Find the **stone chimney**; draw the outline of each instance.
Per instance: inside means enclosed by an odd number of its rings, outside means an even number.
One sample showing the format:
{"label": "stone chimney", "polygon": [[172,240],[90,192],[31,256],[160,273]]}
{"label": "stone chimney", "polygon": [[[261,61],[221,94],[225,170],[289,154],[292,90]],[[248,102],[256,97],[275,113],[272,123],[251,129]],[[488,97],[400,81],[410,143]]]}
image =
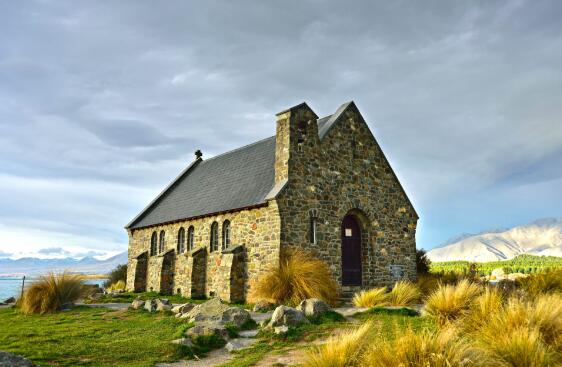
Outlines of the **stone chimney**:
{"label": "stone chimney", "polygon": [[275,183],[278,184],[288,180],[290,171],[296,159],[305,153],[306,147],[316,143],[318,139],[318,132],[317,121],[318,117],[314,112],[305,102],[276,114],[277,119],[276,128],[275,176]]}

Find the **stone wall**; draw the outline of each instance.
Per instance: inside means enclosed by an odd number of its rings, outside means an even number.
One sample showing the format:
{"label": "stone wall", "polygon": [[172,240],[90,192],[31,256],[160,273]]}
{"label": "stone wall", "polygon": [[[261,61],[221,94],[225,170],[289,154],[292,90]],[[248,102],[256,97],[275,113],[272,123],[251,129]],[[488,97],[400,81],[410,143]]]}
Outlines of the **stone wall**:
{"label": "stone wall", "polygon": [[[129,258],[127,290],[135,290],[134,278],[138,262],[136,258],[144,252],[150,253],[150,239],[153,232],[165,231],[165,250],[154,256],[148,256],[146,291],[178,292],[187,297],[219,295],[226,300],[242,300],[246,296],[250,286],[257,279],[258,275],[271,265],[278,264],[280,243],[279,235],[280,229],[280,221],[276,203],[272,201],[264,206],[240,211],[133,230],[129,232]],[[231,224],[231,248],[237,245],[243,245],[243,258],[229,251],[223,251],[220,242],[218,251],[210,252],[210,227],[215,220],[219,225],[219,234],[222,233],[222,223],[228,219]],[[176,250],[178,230],[182,227],[186,230],[190,225],[194,225],[194,250],[178,254]],[[171,262],[163,255],[172,251],[174,271],[170,274],[164,266]],[[171,278],[171,286],[167,289],[162,289],[162,271]],[[235,271],[236,275],[228,276],[224,274],[229,269]]]}
{"label": "stone wall", "polygon": [[[417,216],[379,146],[353,103],[343,113],[339,120],[320,141],[314,114],[306,105],[278,115],[277,130],[284,133],[277,136],[289,150],[288,164],[278,166],[288,170],[289,182],[276,199],[281,217],[281,246],[297,246],[312,250],[328,263],[336,279],[341,283],[341,226],[343,218],[349,213],[355,216],[362,229],[362,287],[390,285],[399,278],[415,279],[415,235]],[[311,245],[309,235],[309,219],[312,210],[317,217],[317,243]],[[398,270],[403,269],[401,277]]]}

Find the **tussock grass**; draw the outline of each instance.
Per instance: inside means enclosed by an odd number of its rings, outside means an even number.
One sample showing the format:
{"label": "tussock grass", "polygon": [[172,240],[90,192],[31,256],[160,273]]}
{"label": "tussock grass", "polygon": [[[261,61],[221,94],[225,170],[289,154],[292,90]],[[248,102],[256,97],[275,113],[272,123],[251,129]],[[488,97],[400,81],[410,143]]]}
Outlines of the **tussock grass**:
{"label": "tussock grass", "polygon": [[388,295],[388,303],[392,306],[410,306],[414,305],[418,303],[421,297],[421,293],[419,289],[416,285],[411,282],[407,281],[400,281],[395,283],[394,287]]}
{"label": "tussock grass", "polygon": [[285,304],[293,306],[297,305],[303,300],[309,298],[319,298],[332,305],[336,305],[338,294],[338,286],[334,279],[328,266],[325,262],[315,257],[311,252],[298,249],[287,249],[282,253],[279,266],[269,268],[250,289],[249,299],[250,303],[256,303],[257,301],[264,300],[279,304]]}
{"label": "tussock grass", "polygon": [[562,269],[554,269],[556,270],[547,271],[542,273],[534,274],[528,277],[516,279],[516,282],[524,291],[532,297],[549,293],[557,293],[562,294]]}
{"label": "tussock grass", "polygon": [[112,291],[125,290],[126,288],[126,286],[125,281],[121,280],[118,281],[110,285],[107,289],[107,291],[112,292]]}
{"label": "tussock grass", "polygon": [[36,281],[27,287],[19,304],[22,311],[27,314],[42,314],[59,310],[65,304],[72,303],[81,298],[84,292],[82,277],[64,272],[61,274],[49,273],[48,275],[42,276]]}
{"label": "tussock grass", "polygon": [[337,336],[329,338],[326,343],[309,352],[306,357],[304,364],[305,367],[353,367],[361,365],[363,354],[366,349],[373,338],[374,330],[372,322],[367,322],[357,329],[344,332]]}
{"label": "tussock grass", "polygon": [[439,324],[443,325],[448,322],[453,321],[465,315],[467,310],[470,308],[473,301],[480,293],[481,289],[478,285],[467,280],[461,280],[457,285],[440,285],[427,299],[425,307],[427,314],[435,318]]}
{"label": "tussock grass", "polygon": [[375,341],[364,356],[361,366],[378,367],[399,366],[418,367],[482,366],[493,366],[485,352],[475,346],[465,338],[460,337],[453,328],[449,327],[439,331],[432,331],[426,330],[416,333],[408,328],[398,339]]}
{"label": "tussock grass", "polygon": [[459,323],[460,327],[467,331],[474,331],[480,329],[487,321],[490,315],[494,315],[503,311],[504,300],[501,292],[496,288],[490,287],[486,287],[483,293],[478,296],[474,299],[466,313],[466,317],[460,320]]}
{"label": "tussock grass", "polygon": [[382,307],[388,305],[387,296],[387,290],[385,286],[380,288],[374,288],[369,290],[361,291],[355,294],[352,300],[353,304],[357,307],[370,307],[368,308],[377,307]]}

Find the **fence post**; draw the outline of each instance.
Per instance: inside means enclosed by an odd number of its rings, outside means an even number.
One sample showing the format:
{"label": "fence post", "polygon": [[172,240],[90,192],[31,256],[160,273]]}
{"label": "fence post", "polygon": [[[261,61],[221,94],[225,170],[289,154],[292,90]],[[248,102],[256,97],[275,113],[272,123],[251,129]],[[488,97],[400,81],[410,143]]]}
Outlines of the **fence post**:
{"label": "fence post", "polygon": [[23,297],[25,282],[25,278],[26,280],[25,274],[22,279],[22,283],[21,294],[20,299],[24,298]]}

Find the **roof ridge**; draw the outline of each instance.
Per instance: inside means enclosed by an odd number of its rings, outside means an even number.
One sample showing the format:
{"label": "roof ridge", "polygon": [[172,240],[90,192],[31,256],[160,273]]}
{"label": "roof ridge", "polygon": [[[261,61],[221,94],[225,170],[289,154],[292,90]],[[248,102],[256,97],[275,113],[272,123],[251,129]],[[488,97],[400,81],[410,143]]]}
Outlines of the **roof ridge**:
{"label": "roof ridge", "polygon": [[274,136],[270,136],[270,137],[259,140],[255,142],[251,143],[245,145],[226,152],[221,153],[210,158],[202,160],[202,163],[207,162],[216,158],[218,158],[225,155],[230,154],[235,152],[249,147],[266,141],[266,140],[273,139],[276,137]]}

